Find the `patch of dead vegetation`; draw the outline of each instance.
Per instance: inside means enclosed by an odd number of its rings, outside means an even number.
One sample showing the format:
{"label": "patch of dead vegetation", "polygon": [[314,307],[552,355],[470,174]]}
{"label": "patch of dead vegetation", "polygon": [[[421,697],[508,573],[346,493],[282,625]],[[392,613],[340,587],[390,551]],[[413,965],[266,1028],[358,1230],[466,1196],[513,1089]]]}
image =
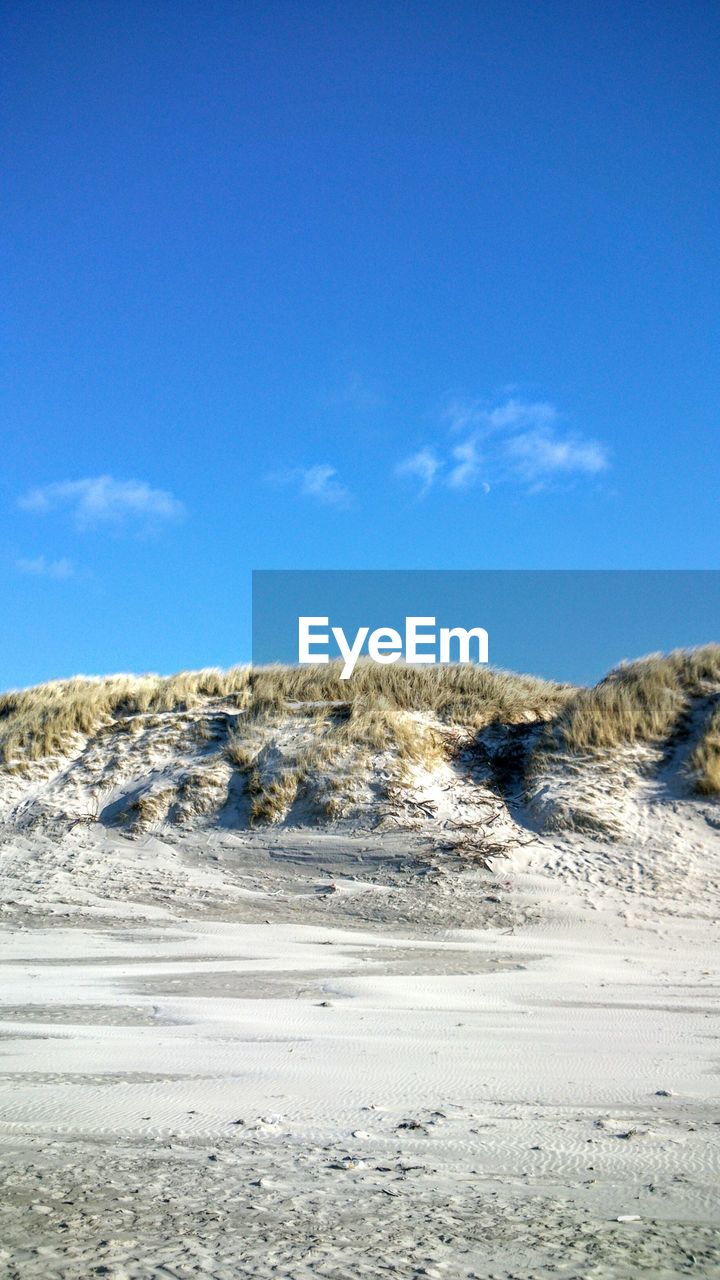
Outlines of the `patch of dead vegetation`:
{"label": "patch of dead vegetation", "polygon": [[76,735],[90,736],[103,726],[114,724],[121,731],[136,732],[137,717],[188,709],[207,699],[232,699],[244,707],[249,699],[251,671],[246,667],[236,667],[225,671],[213,668],[195,672],[183,672],[171,677],[122,675],[104,678],[74,677],[0,695],[0,757],[5,766],[63,753],[71,748]]}
{"label": "patch of dead vegetation", "polygon": [[707,694],[708,685],[720,685],[720,645],[713,644],[690,650],[676,650],[666,655],[653,654],[633,662],[620,664],[591,689],[582,689],[569,699],[553,724],[554,736],[559,745],[571,752],[642,742],[658,742],[668,738],[688,711],[691,699]]}
{"label": "patch of dead vegetation", "polygon": [[688,758],[687,768],[694,790],[701,795],[720,795],[720,694],[711,703],[697,741]]}

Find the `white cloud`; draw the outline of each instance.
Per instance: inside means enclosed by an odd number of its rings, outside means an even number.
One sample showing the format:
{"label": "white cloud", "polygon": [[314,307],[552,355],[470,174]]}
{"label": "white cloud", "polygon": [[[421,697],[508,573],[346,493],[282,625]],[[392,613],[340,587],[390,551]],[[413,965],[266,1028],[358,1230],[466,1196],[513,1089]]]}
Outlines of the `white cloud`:
{"label": "white cloud", "polygon": [[456,432],[470,431],[483,435],[535,426],[545,426],[556,421],[559,413],[552,404],[545,402],[526,402],[511,398],[503,403],[492,408],[487,408],[487,403],[479,400],[462,400],[456,399],[450,402],[442,416],[450,425],[450,429]]}
{"label": "white cloud", "polygon": [[508,463],[521,479],[533,484],[541,482],[559,473],[573,473],[595,474],[605,469],[608,464],[607,450],[599,442],[570,436],[562,438],[548,429],[539,428],[513,437],[506,442],[505,451]]}
{"label": "white cloud", "polygon": [[433,450],[427,448],[423,448],[400,463],[396,468],[396,475],[400,477],[407,477],[416,479],[420,481],[419,496],[424,496],[432,486],[438,471],[442,467],[442,463]]}
{"label": "white cloud", "polygon": [[18,505],[26,511],[43,514],[57,510],[66,510],[71,513],[77,527],[83,529],[105,524],[117,525],[134,523],[147,527],[162,521],[177,519],[184,514],[183,504],[170,493],[136,480],[119,481],[108,474],[74,481],[58,482],[33,489],[18,500]]}
{"label": "white cloud", "polygon": [[467,488],[477,480],[480,474],[480,459],[477,441],[471,438],[465,442],[453,448],[452,453],[453,465],[446,479],[447,486],[457,489]]}
{"label": "white cloud", "polygon": [[59,580],[65,580],[73,576],[75,572],[72,561],[66,558],[55,560],[48,560],[44,555],[33,558],[21,558],[16,561],[16,569],[25,574]]}
{"label": "white cloud", "polygon": [[489,493],[490,482],[515,482],[535,492],[559,477],[596,475],[609,466],[608,451],[601,442],[564,430],[560,413],[552,403],[511,398],[492,407],[480,400],[453,400],[442,415],[452,434],[465,437],[458,443],[438,450],[426,447],[399,464],[395,474],[414,477],[421,482],[420,495],[425,494],[437,480],[457,491],[477,485]]}
{"label": "white cloud", "polygon": [[273,473],[266,478],[272,482],[294,487],[301,496],[311,498],[325,505],[341,508],[351,504],[351,492],[339,479],[337,469],[330,464],[316,464],[306,468],[295,468]]}
{"label": "white cloud", "polygon": [[345,505],[349,498],[349,491],[337,478],[337,470],[332,466],[324,464],[319,464],[301,471],[301,491],[303,495],[315,498],[321,502],[330,505]]}

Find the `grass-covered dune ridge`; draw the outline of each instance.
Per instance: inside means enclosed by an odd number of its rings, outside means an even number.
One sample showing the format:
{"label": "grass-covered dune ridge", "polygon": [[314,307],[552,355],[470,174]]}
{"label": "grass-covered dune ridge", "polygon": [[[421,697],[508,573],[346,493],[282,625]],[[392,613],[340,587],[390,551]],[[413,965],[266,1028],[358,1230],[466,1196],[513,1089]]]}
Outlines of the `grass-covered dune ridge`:
{"label": "grass-covered dune ridge", "polygon": [[[606,751],[637,743],[664,743],[695,730],[695,743],[686,761],[686,773],[693,789],[702,795],[720,793],[720,644],[713,643],[699,647],[649,655],[633,662],[622,663],[594,686],[576,691],[547,728],[533,764],[534,769],[541,768],[544,753],[550,749],[571,754]],[[701,722],[693,727],[693,718]]]}
{"label": "grass-covered dune ridge", "polygon": [[[443,749],[442,728],[458,728],[468,737],[493,724],[537,724],[543,727],[534,766],[549,752],[573,754],[605,752],[623,744],[661,743],[694,726],[693,744],[685,766],[696,790],[707,795],[720,791],[720,644],[650,656],[618,666],[593,688],[580,688],[479,666],[421,667],[360,663],[349,681],[341,680],[339,663],[324,666],[209,669],[166,677],[126,675],[56,681],[0,696],[0,757],[6,770],[71,751],[79,735],[89,737],[102,728],[122,728],[136,718],[186,710],[210,700],[224,700],[238,712],[236,727],[226,749],[229,758],[252,777],[258,728],[294,715],[303,725],[297,774],[336,755],[392,749],[403,760],[428,760]],[[276,785],[286,793],[297,783],[281,775]],[[266,794],[255,778],[258,794]]]}
{"label": "grass-covered dune ridge", "polygon": [[687,713],[692,699],[705,696],[720,684],[720,644],[711,644],[690,650],[676,650],[666,655],[654,654],[631,663],[622,663],[592,688],[579,691],[566,705],[558,717],[556,727],[558,740],[569,749],[575,751],[642,741],[660,741],[676,729],[683,715]]}
{"label": "grass-covered dune ridge", "polygon": [[209,698],[231,698],[250,720],[282,714],[298,704],[317,704],[320,709],[341,704],[349,709],[348,721],[361,733],[369,721],[386,719],[393,712],[418,711],[447,722],[479,728],[492,721],[547,720],[555,716],[573,689],[536,678],[471,666],[423,668],[405,666],[383,667],[367,661],[358,665],[350,681],[340,679],[340,663],[308,668],[283,667],[212,669],[180,673],[171,677],[122,675],[103,678],[75,677],[0,695],[0,749],[4,765],[40,758],[69,749],[75,734],[90,734],[102,725],[140,714],[187,709]]}
{"label": "grass-covered dune ridge", "polygon": [[205,698],[236,696],[246,700],[249,676],[249,668],[238,667],[223,671],[212,669],[181,673],[169,677],[122,675],[103,677],[75,677],[71,679],[55,681],[0,695],[0,756],[5,766],[43,758],[69,749],[76,734],[90,735],[103,725],[139,714],[175,710],[193,705]]}

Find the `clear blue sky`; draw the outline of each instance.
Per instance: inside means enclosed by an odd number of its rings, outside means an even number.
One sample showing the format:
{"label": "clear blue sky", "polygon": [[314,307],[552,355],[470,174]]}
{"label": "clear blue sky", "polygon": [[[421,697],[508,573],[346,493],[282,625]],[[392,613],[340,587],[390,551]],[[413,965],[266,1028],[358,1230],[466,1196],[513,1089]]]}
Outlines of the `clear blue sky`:
{"label": "clear blue sky", "polygon": [[0,642],[0,686],[86,671],[165,670],[248,659],[251,568],[716,568],[720,552],[718,421],[720,11],[712,3],[545,3],[361,0],[50,3],[4,3],[4,312],[0,564],[6,611]]}

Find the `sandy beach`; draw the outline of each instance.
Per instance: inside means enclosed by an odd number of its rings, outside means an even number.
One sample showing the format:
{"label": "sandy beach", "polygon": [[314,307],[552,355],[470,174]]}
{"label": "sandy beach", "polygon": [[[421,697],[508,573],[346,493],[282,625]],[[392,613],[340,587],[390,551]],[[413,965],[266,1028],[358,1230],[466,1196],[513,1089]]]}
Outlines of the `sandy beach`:
{"label": "sandy beach", "polygon": [[[618,888],[607,847],[586,840],[538,841],[488,870],[436,865],[416,835],[340,838],[328,833],[212,834],[210,859],[152,837],[137,841],[78,830],[61,843],[81,899],[84,872],[97,886],[95,858],[125,877],[126,898],[67,905],[58,889],[51,917],[17,886],[43,863],[15,853],[17,921],[2,933],[2,1056],[0,1105],[3,1164],[2,1254],[7,1276],[371,1276],[514,1277],[713,1276],[720,1265],[717,950],[716,924],[706,915],[714,868],[694,865],[706,897],[679,908],[680,874],[668,878],[664,899],[644,891],[642,874]],[[576,884],[551,874],[553,862],[575,856]],[[153,890],[145,894],[130,868],[144,864]],[[202,886],[206,905],[190,908]]]}

